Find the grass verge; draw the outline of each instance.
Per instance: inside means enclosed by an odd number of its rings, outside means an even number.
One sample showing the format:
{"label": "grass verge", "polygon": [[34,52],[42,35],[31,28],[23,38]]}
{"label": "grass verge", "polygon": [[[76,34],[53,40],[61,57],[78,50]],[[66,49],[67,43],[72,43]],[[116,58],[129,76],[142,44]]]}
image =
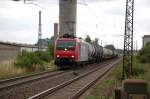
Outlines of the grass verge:
{"label": "grass verge", "polygon": [[[5,61],[5,64],[0,64],[0,80],[6,79],[14,77],[24,76],[40,72],[44,71],[38,67],[42,67],[41,66],[35,65],[36,68],[38,68],[33,71],[28,71],[28,69],[24,68],[19,68],[14,65],[14,61],[9,61],[6,63]],[[56,66],[55,66],[53,61],[50,62],[46,64],[45,65],[44,67],[46,68],[43,70],[51,70],[56,69]]]}
{"label": "grass verge", "polygon": [[[107,77],[94,87],[93,89],[88,96],[85,97],[85,99],[103,99],[102,95],[103,96],[104,94],[103,93],[107,94],[106,96],[108,96],[107,92],[108,90],[112,90],[110,89],[114,87],[111,87],[113,83],[113,81],[114,83],[115,81],[114,86],[120,87],[122,84],[122,79],[121,81],[122,75],[122,63],[121,63],[117,65],[110,73]],[[149,63],[145,64],[141,64],[138,60],[134,58],[133,67],[133,74],[134,74],[133,78],[142,79],[147,80],[149,84],[149,93],[150,91],[150,63],[148,64]],[[110,94],[108,95],[113,97],[114,95],[114,93],[108,93]]]}

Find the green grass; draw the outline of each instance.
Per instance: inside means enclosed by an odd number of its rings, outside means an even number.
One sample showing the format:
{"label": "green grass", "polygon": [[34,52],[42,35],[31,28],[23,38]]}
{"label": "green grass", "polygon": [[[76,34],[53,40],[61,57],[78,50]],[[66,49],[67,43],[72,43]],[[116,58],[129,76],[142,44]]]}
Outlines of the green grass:
{"label": "green grass", "polygon": [[1,62],[0,65],[0,79],[5,79],[15,77],[27,75],[36,73],[49,70],[49,69],[53,70],[51,69],[56,69],[56,65],[55,67],[54,62],[52,59],[53,55],[53,46],[49,46],[49,47],[46,52],[41,51],[33,52],[22,51],[22,53],[18,55],[18,57],[12,61],[7,61],[4,63]]}
{"label": "green grass", "polygon": [[142,75],[136,76],[134,77],[138,79],[143,79],[148,81],[148,89],[150,94],[150,64],[146,63],[148,64],[141,64],[141,66],[144,70],[144,73]]}
{"label": "green grass", "polygon": [[[14,77],[24,76],[29,75],[40,72],[44,71],[40,69],[41,66],[38,67],[38,65],[36,65],[36,69],[33,71],[28,71],[28,69],[24,68],[19,68],[14,65],[14,61],[8,61],[6,64],[6,62],[2,64],[1,62],[0,67],[0,80],[6,79]],[[53,60],[52,62],[45,64],[44,68],[45,66],[46,69],[44,70],[51,70],[56,69],[56,65],[55,67]]]}
{"label": "green grass", "polygon": [[9,62],[1,63],[0,66],[0,79],[4,79],[8,78],[13,77],[16,75],[23,74],[25,71],[25,69],[23,69],[15,67],[13,63],[15,61],[7,61]]}
{"label": "green grass", "polygon": [[111,86],[113,82],[113,79],[105,79],[97,85],[93,90],[89,96],[85,97],[85,99],[100,99],[101,98],[100,93],[100,92],[106,88],[107,86],[108,88],[110,84]]}
{"label": "green grass", "polygon": [[120,84],[121,80],[121,74],[120,76],[122,68],[121,63],[119,64],[114,68],[113,69],[108,76],[95,86],[88,96],[85,97],[85,99],[104,99],[106,98],[102,98],[101,94],[104,90],[110,86],[115,82],[117,81],[115,80],[119,81],[117,83],[119,86],[121,83]]}
{"label": "green grass", "polygon": [[[105,89],[109,88],[107,87],[111,85],[112,85],[114,79],[115,81],[115,86],[120,87],[121,87],[122,83],[122,63],[121,63],[117,65],[110,73],[107,77],[94,87],[93,89],[88,96],[85,97],[85,99],[101,99],[101,95],[100,92],[101,94],[104,90]],[[134,74],[133,78],[142,79],[147,80],[149,85],[149,93],[150,91],[150,63],[148,64],[149,63],[144,64],[140,63],[134,56],[133,69],[133,76]],[[115,93],[112,93],[112,97],[114,94]]]}

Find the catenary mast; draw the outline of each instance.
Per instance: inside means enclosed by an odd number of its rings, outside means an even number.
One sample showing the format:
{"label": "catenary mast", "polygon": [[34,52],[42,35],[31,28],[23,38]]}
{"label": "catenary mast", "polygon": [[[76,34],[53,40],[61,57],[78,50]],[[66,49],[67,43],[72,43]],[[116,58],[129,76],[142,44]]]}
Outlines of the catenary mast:
{"label": "catenary mast", "polygon": [[125,23],[125,27],[124,40],[124,44],[123,59],[123,70],[122,77],[124,80],[126,76],[126,78],[131,78],[132,74],[133,57],[133,22],[134,6],[134,0],[126,0],[126,12]]}

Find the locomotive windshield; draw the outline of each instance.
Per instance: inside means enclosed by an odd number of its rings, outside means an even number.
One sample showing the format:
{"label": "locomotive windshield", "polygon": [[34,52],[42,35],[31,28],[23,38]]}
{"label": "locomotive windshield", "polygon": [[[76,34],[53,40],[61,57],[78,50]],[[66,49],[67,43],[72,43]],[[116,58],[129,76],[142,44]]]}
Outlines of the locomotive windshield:
{"label": "locomotive windshield", "polygon": [[66,41],[62,40],[58,40],[57,43],[57,50],[74,50],[76,45],[76,42],[74,41],[68,41],[64,40]]}

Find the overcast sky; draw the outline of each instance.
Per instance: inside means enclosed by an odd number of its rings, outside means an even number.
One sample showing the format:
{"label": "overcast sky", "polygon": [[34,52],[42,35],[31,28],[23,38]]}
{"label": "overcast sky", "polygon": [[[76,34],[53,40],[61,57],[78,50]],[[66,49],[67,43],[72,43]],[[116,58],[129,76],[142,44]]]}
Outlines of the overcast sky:
{"label": "overcast sky", "polygon": [[[35,0],[32,2],[26,2],[29,3],[34,3],[32,4],[23,4],[23,1],[18,2],[14,2],[10,0],[0,0],[0,41],[5,41],[21,43],[33,44],[37,42],[38,36],[38,11],[41,10],[42,12],[42,38],[50,38],[53,34],[53,23],[57,22],[58,24],[58,15],[59,11],[58,0]],[[77,36],[80,37],[85,38],[86,35],[89,35],[93,40],[95,37],[99,38],[99,43],[103,45],[108,44],[113,44],[118,48],[123,48],[123,37],[124,33],[125,13],[125,6],[126,0],[82,0],[78,0],[77,17]],[[150,34],[150,1],[148,0],[135,0],[134,24],[134,42],[137,41],[138,43],[138,48],[141,48],[142,44],[142,39],[143,35]],[[84,6],[84,1],[85,1],[88,7]]]}

